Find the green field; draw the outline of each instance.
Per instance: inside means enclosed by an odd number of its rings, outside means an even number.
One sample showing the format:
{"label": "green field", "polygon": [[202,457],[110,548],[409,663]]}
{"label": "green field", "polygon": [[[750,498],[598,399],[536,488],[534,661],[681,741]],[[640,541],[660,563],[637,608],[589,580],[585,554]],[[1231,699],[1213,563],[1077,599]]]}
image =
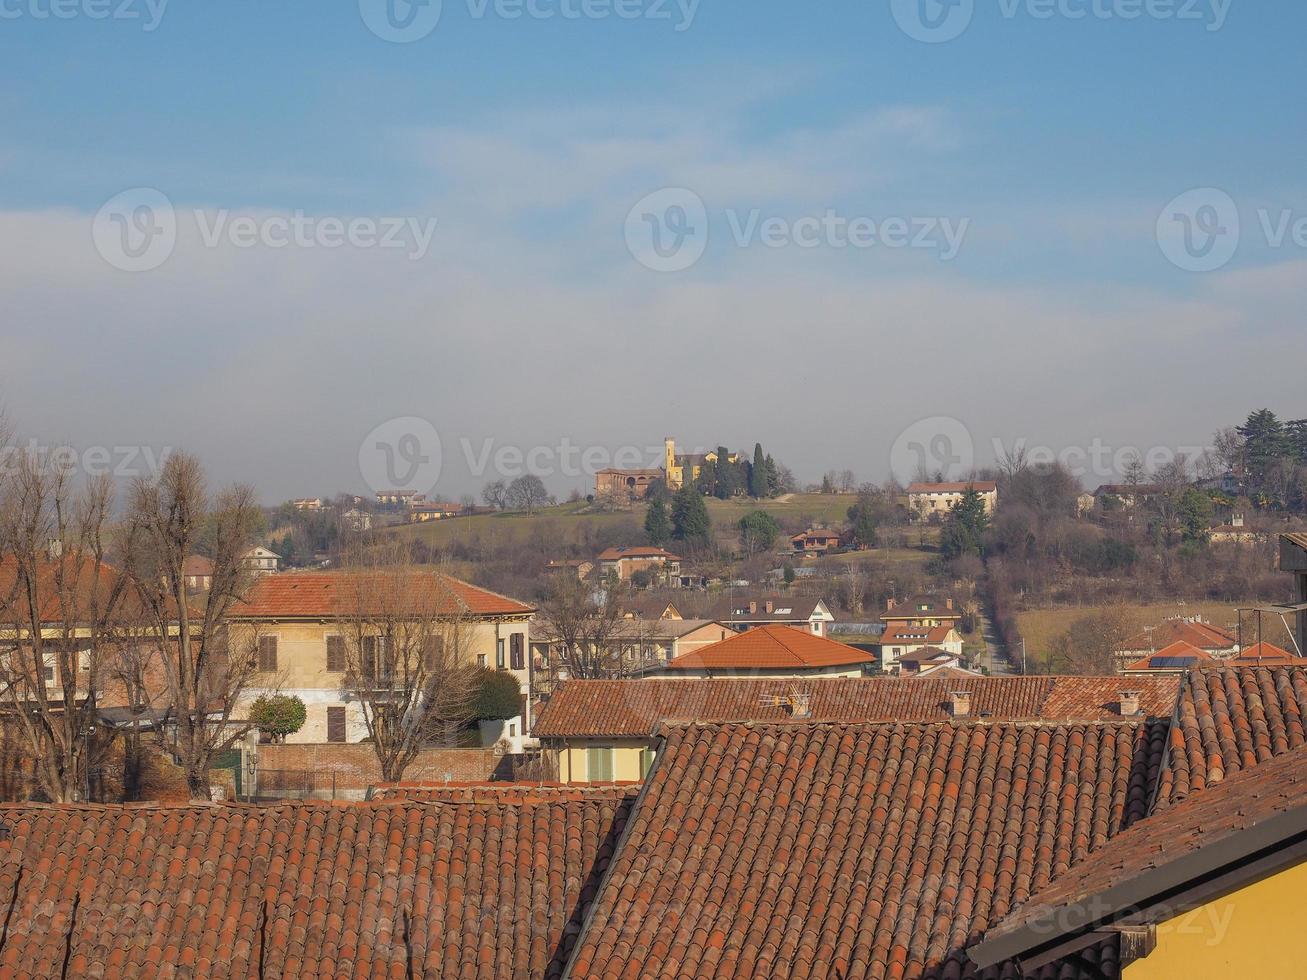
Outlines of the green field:
{"label": "green field", "polygon": [[[641,532],[646,508],[643,504],[619,511],[599,511],[584,502],[559,505],[541,510],[534,515],[515,513],[487,514],[395,528],[399,534],[419,538],[436,547],[475,537],[508,543],[515,539],[545,534],[563,546],[580,541],[587,530],[635,525],[636,533],[629,544],[642,544]],[[775,500],[707,500],[709,513],[719,534],[729,541],[739,518],[755,510],[767,511],[784,525],[821,523],[836,526],[842,524],[855,497],[845,495],[791,494]],[[906,552],[918,556],[921,552]]]}

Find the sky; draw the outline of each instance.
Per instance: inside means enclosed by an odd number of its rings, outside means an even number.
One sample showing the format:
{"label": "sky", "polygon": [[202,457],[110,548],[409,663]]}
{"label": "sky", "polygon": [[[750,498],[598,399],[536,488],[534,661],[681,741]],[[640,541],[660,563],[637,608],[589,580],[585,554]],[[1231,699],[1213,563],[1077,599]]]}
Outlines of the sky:
{"label": "sky", "polygon": [[1301,376],[1307,345],[1307,128],[1300,76],[1307,7],[1296,0],[839,0],[814,5],[754,0],[262,0],[0,0],[0,403],[22,442],[71,448],[82,467],[138,476],[175,448],[199,454],[216,482],[251,482],[265,501],[404,485],[449,499],[532,470],[557,494],[589,487],[599,466],[657,466],[664,436],[687,448],[762,445],[804,481],[849,468],[862,480],[910,479],[918,463],[956,475],[1018,445],[1068,460],[1090,487],[1110,480],[1124,453],[1193,451],[1258,407],[1307,416]]}

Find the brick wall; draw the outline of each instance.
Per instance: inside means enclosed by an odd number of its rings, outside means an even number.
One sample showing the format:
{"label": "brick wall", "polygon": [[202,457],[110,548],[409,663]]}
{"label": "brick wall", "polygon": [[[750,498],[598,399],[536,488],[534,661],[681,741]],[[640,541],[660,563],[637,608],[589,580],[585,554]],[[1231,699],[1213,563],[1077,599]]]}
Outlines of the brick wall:
{"label": "brick wall", "polygon": [[[260,745],[258,749],[258,795],[294,798],[332,798],[361,799],[369,787],[382,781],[374,750],[369,744],[311,744]],[[405,773],[405,780],[442,782],[446,779],[457,782],[477,782],[490,780],[502,760],[492,749],[431,749],[421,752]]]}

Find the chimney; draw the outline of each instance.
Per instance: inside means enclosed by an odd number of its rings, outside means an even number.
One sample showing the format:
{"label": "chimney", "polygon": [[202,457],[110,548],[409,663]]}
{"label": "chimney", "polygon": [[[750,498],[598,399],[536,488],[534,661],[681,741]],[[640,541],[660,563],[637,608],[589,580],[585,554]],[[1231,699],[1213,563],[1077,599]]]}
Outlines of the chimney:
{"label": "chimney", "polygon": [[1241,513],[1234,513],[1232,520],[1232,526],[1236,528],[1240,528],[1244,527],[1244,515]]}
{"label": "chimney", "polygon": [[1137,717],[1141,712],[1141,692],[1136,690],[1130,690],[1119,692],[1119,709],[1121,717]]}
{"label": "chimney", "polygon": [[968,691],[955,691],[949,693],[950,701],[950,709],[951,713],[954,718],[963,718],[970,715],[972,694]]}
{"label": "chimney", "polygon": [[887,611],[893,611],[896,605],[896,601],[893,597],[889,597],[887,601]]}
{"label": "chimney", "polygon": [[756,601],[752,600],[749,603],[749,613],[752,615],[756,615],[758,610],[758,605]]}
{"label": "chimney", "polygon": [[774,604],[772,600],[767,600],[765,603],[765,612],[770,615],[774,612]]}
{"label": "chimney", "polygon": [[946,608],[951,611],[954,606],[954,601],[951,596],[946,599]]}

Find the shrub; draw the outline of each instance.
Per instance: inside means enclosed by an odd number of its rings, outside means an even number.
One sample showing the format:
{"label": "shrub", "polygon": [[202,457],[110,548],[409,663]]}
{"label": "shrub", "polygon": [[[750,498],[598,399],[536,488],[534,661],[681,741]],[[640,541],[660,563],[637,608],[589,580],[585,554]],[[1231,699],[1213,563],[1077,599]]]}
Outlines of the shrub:
{"label": "shrub", "polygon": [[282,695],[262,695],[250,706],[249,719],[266,737],[275,742],[282,742],[287,735],[297,733],[306,721],[306,709],[302,700],[296,696]]}
{"label": "shrub", "polygon": [[476,719],[480,721],[498,720],[503,721],[516,717],[521,714],[521,688],[517,677],[510,672],[485,670],[480,678],[475,708]]}

